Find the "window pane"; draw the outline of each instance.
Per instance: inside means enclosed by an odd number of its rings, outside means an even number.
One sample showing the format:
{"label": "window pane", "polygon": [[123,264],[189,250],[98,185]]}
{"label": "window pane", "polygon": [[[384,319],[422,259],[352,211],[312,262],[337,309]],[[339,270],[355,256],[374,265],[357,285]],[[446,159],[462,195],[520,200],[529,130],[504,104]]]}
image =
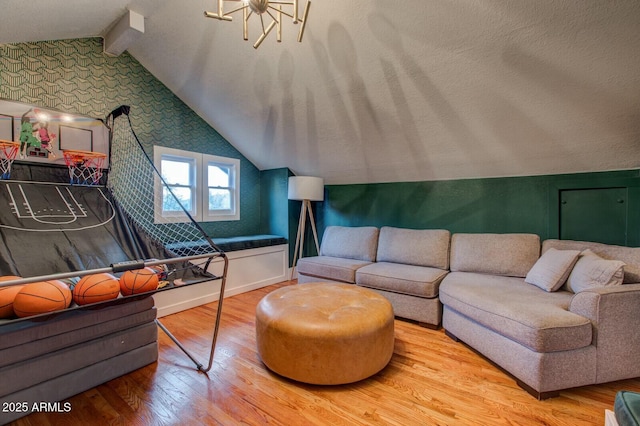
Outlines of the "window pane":
{"label": "window pane", "polygon": [[161,163],[162,178],[170,185],[184,185],[188,186],[191,185],[191,163],[184,161],[176,161],[163,159]]}
{"label": "window pane", "polygon": [[174,198],[171,194],[167,187],[163,187],[163,211],[168,212],[179,212],[183,211],[183,210],[180,204],[182,204],[186,210],[191,211],[192,209],[192,193],[190,188],[178,187],[173,187],[171,188],[176,197]]}
{"label": "window pane", "polygon": [[231,210],[231,194],[229,190],[223,189],[215,189],[209,188],[209,210]]}
{"label": "window pane", "polygon": [[229,178],[230,172],[229,168],[213,165],[208,165],[208,187],[229,187]]}

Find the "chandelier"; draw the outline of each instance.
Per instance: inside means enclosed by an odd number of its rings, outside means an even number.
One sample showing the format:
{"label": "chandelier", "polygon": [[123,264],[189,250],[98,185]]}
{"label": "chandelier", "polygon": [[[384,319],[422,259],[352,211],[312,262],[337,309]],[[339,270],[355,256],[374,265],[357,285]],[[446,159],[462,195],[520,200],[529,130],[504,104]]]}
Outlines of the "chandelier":
{"label": "chandelier", "polygon": [[[233,21],[231,14],[241,11],[243,12],[243,34],[244,40],[248,40],[248,21],[254,14],[259,16],[262,29],[262,33],[252,47],[257,49],[270,32],[276,27],[276,38],[279,43],[281,40],[281,31],[282,15],[292,18],[294,24],[301,23],[298,34],[298,42],[301,42],[308,16],[310,1],[306,2],[304,9],[302,13],[302,17],[299,16],[298,0],[281,0],[277,1],[261,0],[217,0],[217,13],[205,11],[204,13],[205,17],[226,21]],[[226,2],[240,3],[240,6],[225,13],[223,9]],[[271,22],[265,25],[265,17],[268,21],[269,17]]]}

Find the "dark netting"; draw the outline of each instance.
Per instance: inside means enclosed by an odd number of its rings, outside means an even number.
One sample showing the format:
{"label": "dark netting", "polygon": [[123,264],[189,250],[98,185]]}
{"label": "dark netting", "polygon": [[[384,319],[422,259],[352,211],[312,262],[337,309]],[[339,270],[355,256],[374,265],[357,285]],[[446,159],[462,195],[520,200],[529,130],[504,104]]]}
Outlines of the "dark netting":
{"label": "dark netting", "polygon": [[[119,207],[131,221],[138,232],[147,235],[158,243],[171,257],[179,257],[220,253],[219,249],[186,211],[184,215],[189,221],[182,223],[156,223],[155,212],[161,210],[163,201],[162,193],[163,187],[168,190],[154,164],[144,150],[133,130],[128,114],[128,107],[121,107],[108,116],[107,123],[112,132],[110,166],[107,185]],[[177,205],[181,204],[169,189],[170,194],[175,200]]]}

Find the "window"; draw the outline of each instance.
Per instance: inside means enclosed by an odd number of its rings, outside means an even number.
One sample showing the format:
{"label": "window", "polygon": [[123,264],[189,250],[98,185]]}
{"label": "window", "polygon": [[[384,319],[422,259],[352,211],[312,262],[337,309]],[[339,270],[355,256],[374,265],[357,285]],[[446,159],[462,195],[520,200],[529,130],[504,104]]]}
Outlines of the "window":
{"label": "window", "polygon": [[205,171],[206,193],[206,208],[204,211],[205,220],[239,220],[239,206],[237,201],[239,198],[239,160],[208,155],[203,155],[203,161],[206,166]]}
{"label": "window", "polygon": [[187,215],[183,212],[182,207],[197,221],[239,220],[239,177],[240,161],[235,159],[154,146],[154,162],[166,185],[157,177],[155,183],[155,219],[156,223],[181,222],[188,221]]}
{"label": "window", "polygon": [[[172,214],[182,212],[182,208],[190,212],[194,212],[196,189],[195,175],[196,167],[194,160],[178,157],[164,156],[161,161],[161,171],[162,177],[167,185],[163,187],[162,206],[163,213]],[[175,198],[170,196],[170,192],[174,192]]]}

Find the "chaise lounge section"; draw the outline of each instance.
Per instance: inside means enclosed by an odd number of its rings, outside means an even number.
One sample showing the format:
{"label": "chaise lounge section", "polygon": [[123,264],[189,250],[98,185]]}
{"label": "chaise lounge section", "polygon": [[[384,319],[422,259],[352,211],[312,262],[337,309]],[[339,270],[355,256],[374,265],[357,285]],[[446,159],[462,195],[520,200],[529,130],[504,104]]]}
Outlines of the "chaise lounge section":
{"label": "chaise lounge section", "polygon": [[[554,291],[542,289],[529,282],[528,274],[538,261],[539,240],[536,234],[456,234],[452,237],[451,252],[451,271],[440,285],[440,299],[443,304],[443,327],[452,338],[459,339],[500,366],[515,377],[521,386],[539,399],[556,396],[560,390],[640,376],[640,366],[633,355],[640,344],[640,335],[637,331],[637,322],[640,317],[640,283],[588,288],[575,294],[564,286]],[[552,249],[573,250],[577,255],[588,249],[625,262],[631,271],[640,267],[640,249],[610,246],[594,243],[547,240],[542,245],[542,254]],[[634,273],[627,273],[626,281],[640,282]],[[546,258],[561,255],[556,252]]]}

